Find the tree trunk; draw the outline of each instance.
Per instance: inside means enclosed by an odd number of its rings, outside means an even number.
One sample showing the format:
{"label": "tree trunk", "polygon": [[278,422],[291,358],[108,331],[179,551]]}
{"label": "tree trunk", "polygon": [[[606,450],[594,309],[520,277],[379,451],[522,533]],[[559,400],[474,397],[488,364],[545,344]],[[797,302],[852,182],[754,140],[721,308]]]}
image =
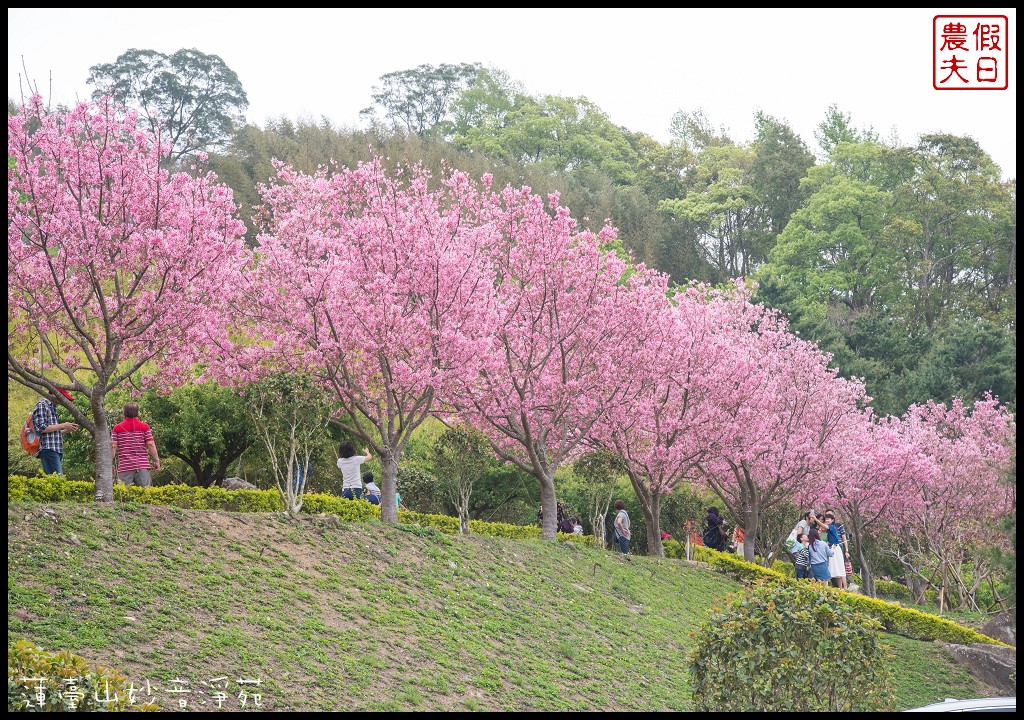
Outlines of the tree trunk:
{"label": "tree trunk", "polygon": [[871,570],[867,550],[867,534],[863,529],[860,514],[854,510],[850,514],[853,531],[853,538],[856,545],[858,561],[861,572],[861,591],[872,598],[876,598],[875,579]]}
{"label": "tree trunk", "polygon": [[311,466],[308,453],[304,453],[302,458],[297,457],[298,453],[293,449],[286,465],[286,473],[284,489],[282,495],[286,509],[291,516],[298,517],[301,511],[306,480]]}
{"label": "tree trunk", "polygon": [[469,520],[469,493],[460,492],[458,506],[457,508],[461,535],[470,535]]}
{"label": "tree trunk", "polygon": [[869,564],[866,552],[863,549],[863,541],[858,541],[857,550],[858,548],[858,558],[861,571],[862,591],[870,597],[876,597],[875,580]]}
{"label": "tree trunk", "polygon": [[190,469],[193,473],[195,480],[197,484],[206,487],[210,487],[207,484],[201,468],[201,461],[193,457],[187,457],[171,450],[167,450],[166,453],[171,456],[181,459]]}
{"label": "tree trunk", "polygon": [[456,504],[456,508],[459,520],[461,534],[466,535],[470,535],[469,519],[469,506],[472,494],[474,481],[463,479],[458,484],[455,495]]}
{"label": "tree trunk", "polygon": [[648,555],[659,557],[664,557],[664,550],[661,536],[660,521],[660,494],[651,492],[649,504],[641,504],[643,511],[647,529],[648,549]]}
{"label": "tree trunk", "polygon": [[113,502],[114,498],[113,493],[114,474],[111,437],[111,433],[105,408],[105,394],[100,391],[100,383],[96,384],[91,399],[91,404],[94,421],[96,426],[93,436],[95,459],[95,475],[94,479],[95,493],[95,501],[100,502]]}
{"label": "tree trunk", "polygon": [[396,500],[398,463],[392,452],[385,452],[381,458],[382,470],[382,478],[381,489],[382,493],[381,506],[381,521],[393,523],[397,522],[397,504]]}
{"label": "tree trunk", "polygon": [[213,472],[207,487],[212,487],[222,482],[227,476],[228,469],[232,463],[241,453],[244,448],[235,455],[233,450],[224,457]]}
{"label": "tree trunk", "polygon": [[604,548],[607,544],[607,535],[606,524],[607,512],[602,513],[596,513],[591,517],[593,534],[600,547]]}
{"label": "tree trunk", "polygon": [[[941,616],[945,609],[946,600],[947,584],[946,570],[945,561],[943,561],[941,580],[939,591],[939,605],[938,614]],[[922,597],[926,598],[926,595]]]}
{"label": "tree trunk", "polygon": [[755,562],[755,539],[757,535],[761,512],[755,503],[751,503],[746,512],[744,531],[743,555],[745,560],[752,563]]}
{"label": "tree trunk", "polygon": [[557,531],[557,503],[553,477],[548,477],[547,473],[538,473],[540,482],[542,518],[541,527],[541,539],[548,540],[555,540]]}
{"label": "tree trunk", "polygon": [[919,604],[923,602],[925,594],[929,584],[923,577],[919,577],[914,573],[912,568],[906,568],[904,575],[905,581],[915,604]]}
{"label": "tree trunk", "polygon": [[626,471],[640,505],[645,522],[648,545],[648,555],[664,558],[664,553],[660,533],[660,495],[656,492],[651,490],[650,485],[646,482],[646,478],[632,471]]}

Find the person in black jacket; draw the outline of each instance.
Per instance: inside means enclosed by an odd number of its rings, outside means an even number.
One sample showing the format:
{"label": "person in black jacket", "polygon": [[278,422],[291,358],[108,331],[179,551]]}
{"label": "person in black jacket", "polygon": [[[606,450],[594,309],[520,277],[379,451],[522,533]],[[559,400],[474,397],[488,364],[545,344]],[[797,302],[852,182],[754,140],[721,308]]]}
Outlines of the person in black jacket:
{"label": "person in black jacket", "polygon": [[726,544],[724,521],[715,507],[710,507],[707,512],[706,525],[704,530],[703,539],[705,546],[720,551],[724,551]]}

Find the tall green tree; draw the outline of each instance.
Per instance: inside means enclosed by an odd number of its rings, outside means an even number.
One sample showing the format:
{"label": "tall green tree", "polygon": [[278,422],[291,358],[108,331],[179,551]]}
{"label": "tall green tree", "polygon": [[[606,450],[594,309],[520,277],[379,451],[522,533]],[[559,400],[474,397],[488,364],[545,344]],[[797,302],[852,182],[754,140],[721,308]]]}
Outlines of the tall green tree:
{"label": "tall green tree", "polygon": [[192,471],[195,484],[209,487],[224,480],[230,467],[257,439],[246,414],[245,401],[233,390],[208,382],[201,385],[188,385],[176,388],[168,394],[147,393],[142,402],[161,451],[181,459]]}
{"label": "tall green tree", "polygon": [[569,97],[552,95],[537,97],[516,93],[511,97],[512,88],[507,86],[492,91],[485,98],[477,94],[482,88],[475,88],[465,93],[456,103],[456,107],[467,108],[465,116],[476,120],[475,124],[461,122],[453,128],[453,141],[458,147],[496,157],[511,163],[542,164],[550,171],[561,172],[598,169],[619,185],[633,182],[639,157],[623,129],[611,122],[606,113],[585,97]]}
{"label": "tall green tree", "polygon": [[886,146],[870,140],[855,142],[837,131],[828,164],[812,169],[802,186],[810,195],[783,231],[766,264],[757,273],[759,299],[786,312],[795,329],[834,355],[834,363],[845,375],[863,377],[876,409],[884,414],[902,414],[910,404],[931,399],[948,401],[957,396],[970,400],[990,390],[1007,403],[1015,402],[1015,183],[1000,183],[998,170],[973,139],[946,135],[925,135],[916,146]]}
{"label": "tall green tree", "polygon": [[973,138],[941,134],[923,135],[913,151],[915,174],[897,188],[894,195],[894,216],[888,227],[888,240],[903,254],[898,269],[911,301],[904,311],[930,329],[945,316],[973,317],[997,315],[1010,300],[1012,288],[1005,283],[1002,272],[992,272],[993,255],[1005,255],[1015,240],[1015,224],[1008,228],[1002,218],[1008,211],[1002,207],[1010,199],[1001,186],[998,168]]}
{"label": "tall green tree", "polygon": [[872,129],[864,130],[856,128],[852,123],[850,114],[842,112],[837,105],[833,104],[828,107],[824,120],[820,123],[815,131],[815,137],[826,158],[830,157],[833,150],[842,143],[858,144],[867,141],[878,143],[880,139]]}
{"label": "tall green tree", "polygon": [[683,143],[693,150],[699,152],[708,147],[730,145],[735,144],[729,137],[726,128],[720,125],[716,127],[706,112],[699,108],[689,112],[681,110],[674,114],[670,121],[669,132],[673,139]]}
{"label": "tall green tree", "polygon": [[758,111],[755,117],[757,135],[753,144],[754,156],[750,171],[750,183],[760,200],[765,245],[772,246],[789,221],[793,213],[802,205],[807,193],[802,189],[801,182],[815,161],[803,140],[783,121]]}
{"label": "tall green tree", "polygon": [[769,262],[757,272],[757,279],[777,293],[793,292],[793,306],[786,309],[800,315],[806,326],[829,322],[839,325],[847,323],[862,312],[868,311],[879,301],[892,300],[900,293],[891,271],[898,255],[888,246],[884,233],[891,201],[887,194],[867,183],[826,170],[815,174],[818,186],[805,205],[794,214],[768,256]]}
{"label": "tall green tree", "polygon": [[220,57],[203,53],[196,49],[182,49],[170,55],[151,50],[133,49],[121,54],[114,62],[90,66],[87,83],[96,86],[93,99],[109,96],[140,113],[153,129],[162,123],[166,131],[161,136],[171,144],[170,161],[177,161],[186,156],[219,148],[245,122],[243,112],[248,106],[248,98],[236,73],[228,67]]}
{"label": "tall green tree", "polygon": [[659,205],[659,209],[677,222],[693,228],[700,238],[699,245],[707,262],[714,271],[713,282],[721,282],[731,278],[749,275],[764,259],[766,252],[759,214],[760,200],[752,182],[751,169],[755,156],[751,149],[733,145],[709,145],[702,150],[691,174],[691,186],[684,197],[664,200]]}
{"label": "tall green tree", "polygon": [[376,118],[378,111],[393,129],[422,135],[450,117],[451,105],[463,91],[470,87],[480,71],[480,63],[465,63],[453,64],[443,63],[437,66],[423,63],[415,68],[387,73],[379,78],[379,84],[372,88],[373,104],[360,112],[361,116],[368,119]]}
{"label": "tall green tree", "polygon": [[911,372],[906,374],[904,388],[909,400],[920,403],[932,398],[947,399],[957,397],[976,399],[988,390],[1011,407],[1015,407],[1016,381],[1016,348],[1015,335],[1006,328],[986,318],[969,319],[965,318],[943,323],[930,333],[928,345]]}
{"label": "tall green tree", "polygon": [[503,126],[509,113],[514,109],[517,97],[528,95],[523,85],[511,78],[507,72],[497,68],[485,68],[481,67],[468,87],[464,90],[452,101],[450,109],[452,118],[451,137],[467,137],[474,129],[489,126]]}

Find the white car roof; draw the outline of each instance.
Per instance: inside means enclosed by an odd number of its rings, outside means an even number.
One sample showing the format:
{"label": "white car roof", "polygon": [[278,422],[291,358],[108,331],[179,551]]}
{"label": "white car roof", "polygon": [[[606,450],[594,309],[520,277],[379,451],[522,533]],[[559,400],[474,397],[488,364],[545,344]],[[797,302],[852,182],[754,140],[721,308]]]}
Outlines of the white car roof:
{"label": "white car roof", "polygon": [[991,698],[969,699],[965,700],[949,699],[943,702],[912,709],[905,712],[968,712],[1001,711],[1015,712],[1016,708],[1016,697],[995,697]]}

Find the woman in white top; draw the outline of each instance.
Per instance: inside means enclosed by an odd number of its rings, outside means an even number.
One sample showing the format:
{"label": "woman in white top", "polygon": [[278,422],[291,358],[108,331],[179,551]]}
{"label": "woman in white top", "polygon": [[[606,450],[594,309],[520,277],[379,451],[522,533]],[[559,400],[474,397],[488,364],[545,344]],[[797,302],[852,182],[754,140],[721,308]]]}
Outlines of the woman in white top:
{"label": "woman in white top", "polygon": [[786,543],[789,547],[791,552],[800,550],[794,546],[799,542],[797,538],[800,533],[806,535],[812,526],[811,519],[815,514],[813,509],[805,512],[802,518],[793,529],[787,539]]}
{"label": "woman in white top", "polygon": [[360,467],[363,463],[373,460],[368,448],[364,448],[365,455],[355,455],[355,445],[350,441],[345,441],[339,447],[339,457],[337,465],[343,476],[343,485],[342,496],[348,499],[358,499],[362,497],[363,490],[360,474]]}

